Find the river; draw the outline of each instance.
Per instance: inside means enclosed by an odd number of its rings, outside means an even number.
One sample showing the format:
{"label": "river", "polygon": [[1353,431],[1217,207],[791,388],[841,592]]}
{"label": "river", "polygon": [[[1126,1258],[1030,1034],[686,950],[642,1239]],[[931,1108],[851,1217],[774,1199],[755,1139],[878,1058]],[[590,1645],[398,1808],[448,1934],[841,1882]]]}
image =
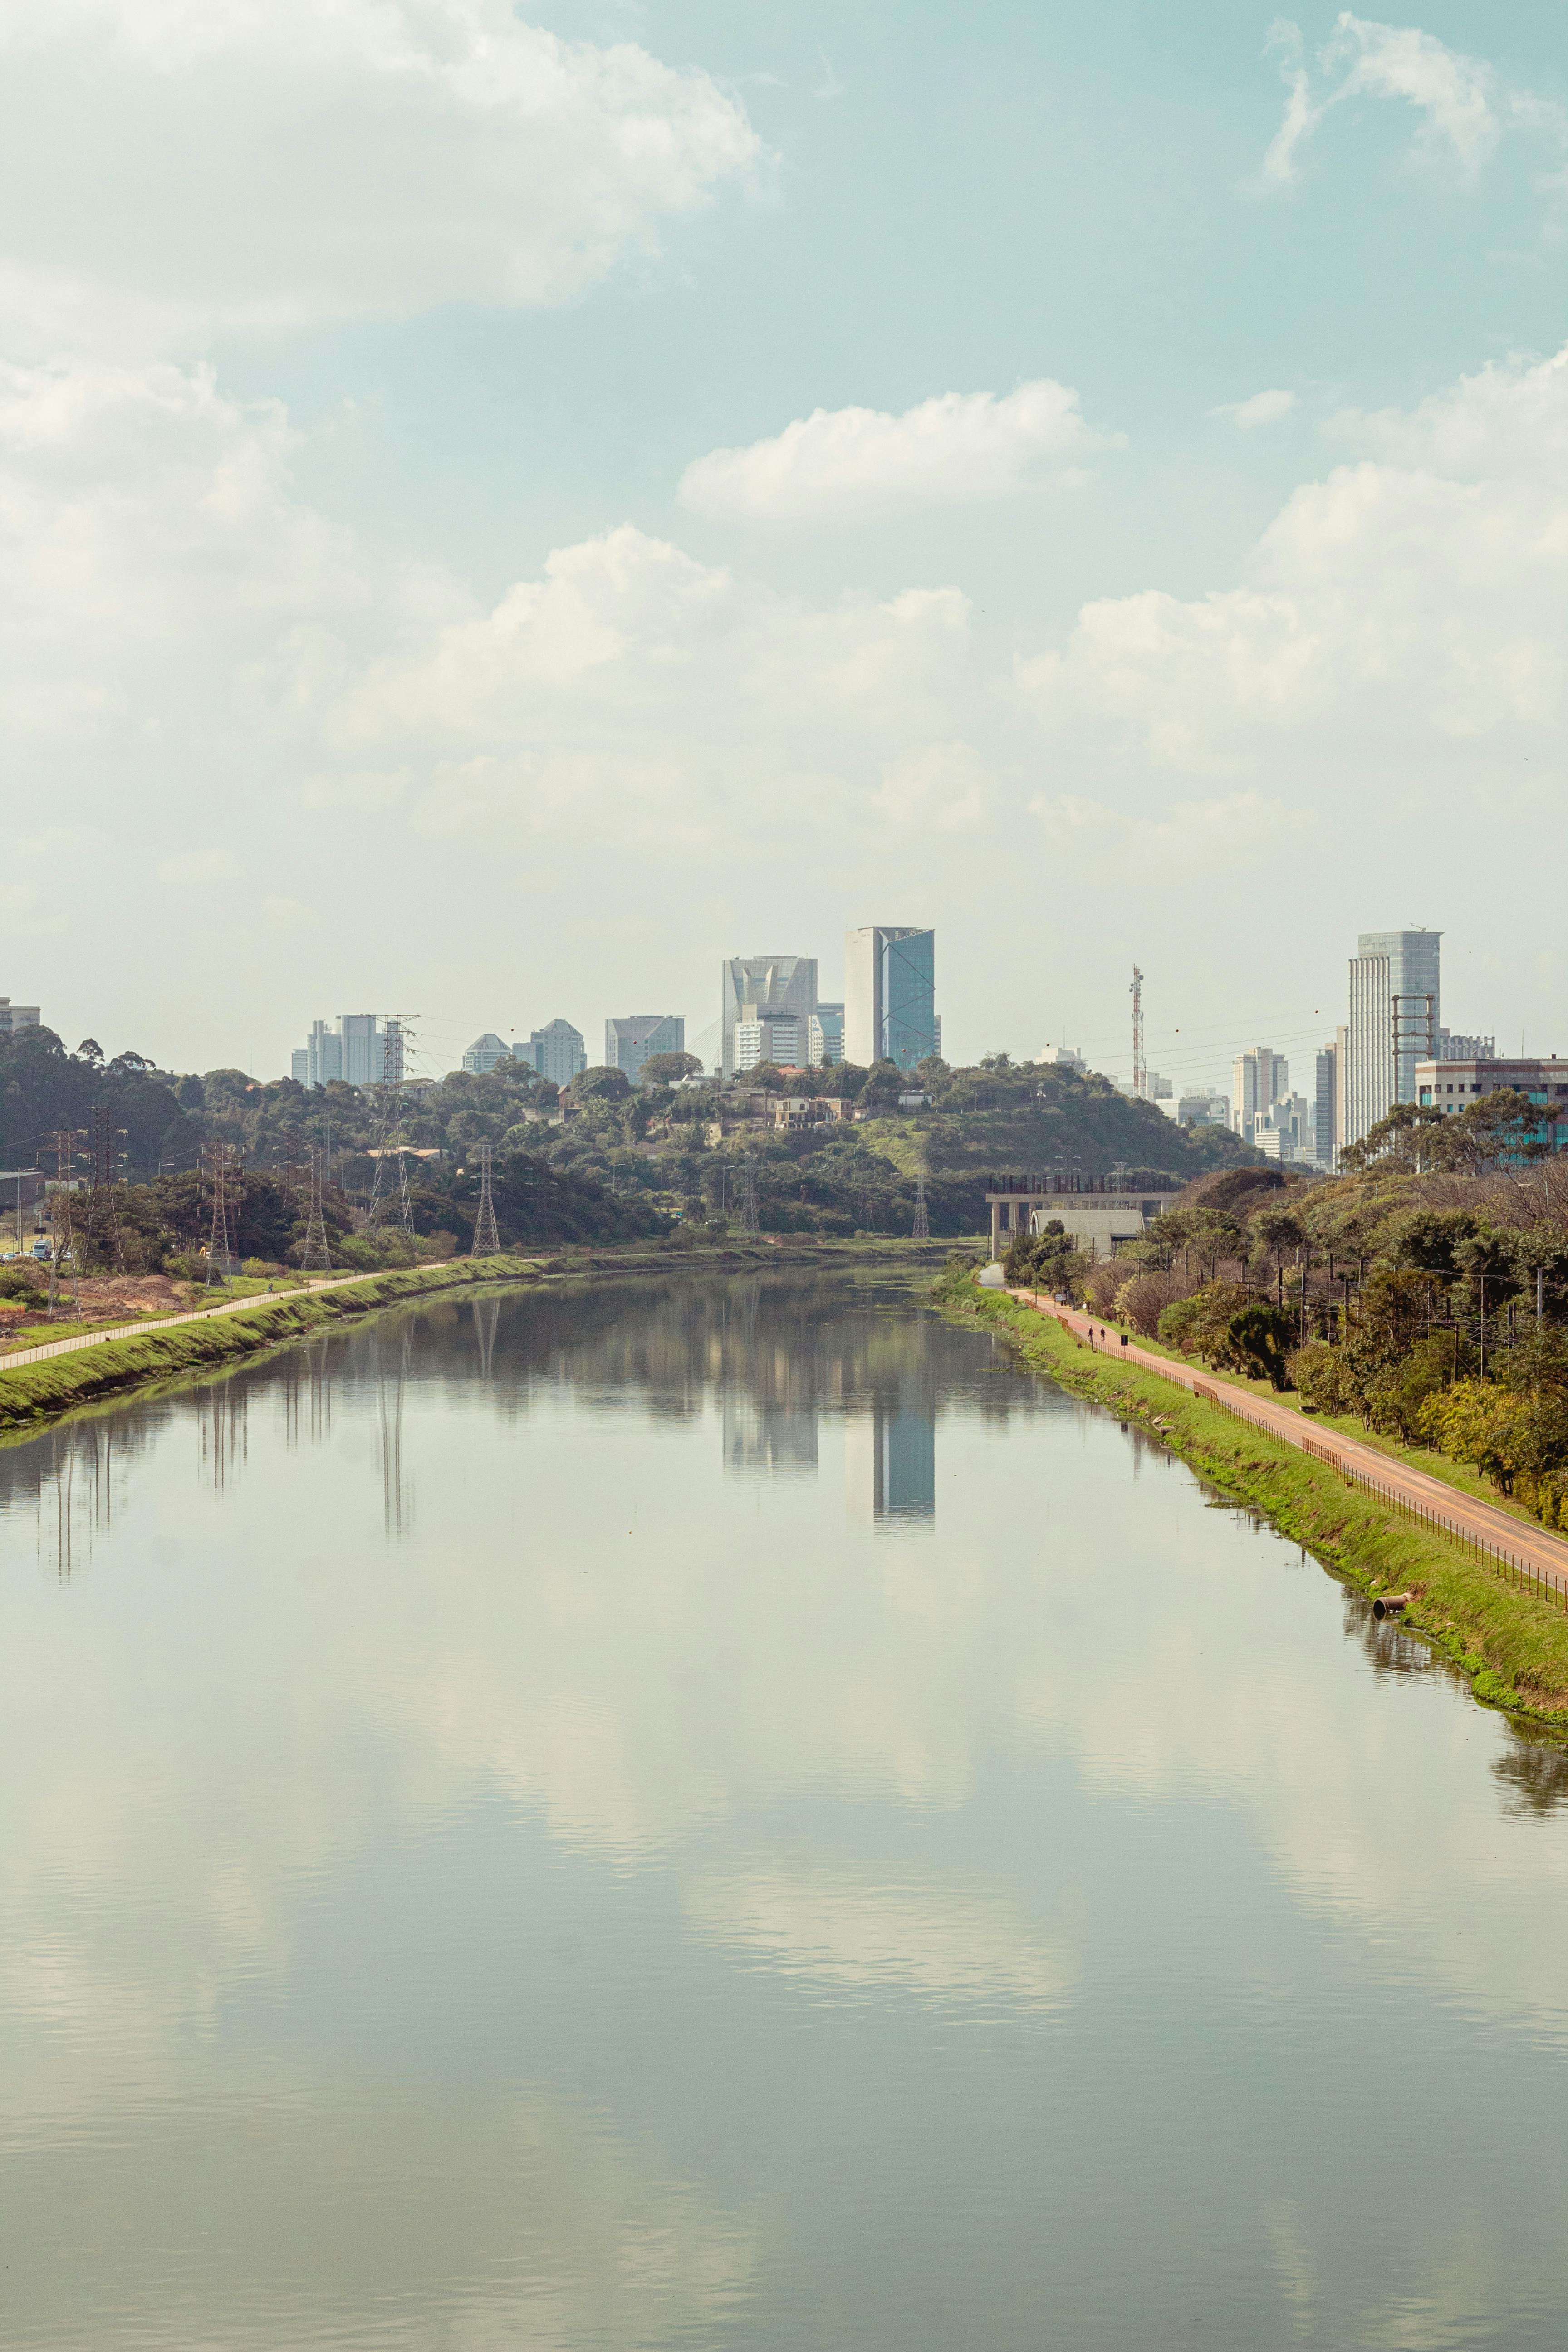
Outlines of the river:
{"label": "river", "polygon": [[191,1388],[76,1422],[0,1453],[0,2336],[7,2346],[187,2352],[1043,2352],[1043,2347],[1542,2347],[1568,2333],[1568,1760],[1519,1736],[1320,1568],[1116,1420],[1020,1371],[984,1333],[942,1324],[912,1285],[840,1273],[552,1289],[394,1312]]}

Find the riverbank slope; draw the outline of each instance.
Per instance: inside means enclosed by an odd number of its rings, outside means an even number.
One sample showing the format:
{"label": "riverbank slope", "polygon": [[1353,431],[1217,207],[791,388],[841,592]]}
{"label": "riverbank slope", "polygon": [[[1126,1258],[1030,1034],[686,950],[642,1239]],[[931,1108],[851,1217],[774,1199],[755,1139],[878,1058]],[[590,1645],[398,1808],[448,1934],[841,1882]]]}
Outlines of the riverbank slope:
{"label": "riverbank slope", "polygon": [[742,1239],[672,1247],[663,1242],[603,1245],[537,1255],[444,1260],[423,1267],[383,1271],[317,1289],[281,1292],[98,1339],[85,1334],[67,1349],[29,1363],[0,1363],[0,1433],[24,1432],[74,1410],[183,1375],[210,1370],[302,1336],[316,1328],[384,1308],[483,1286],[514,1286],[695,1271],[741,1273],[840,1263],[935,1265],[949,1245],[882,1241],[778,1246],[767,1241]]}
{"label": "riverbank slope", "polygon": [[1221,1490],[1244,1502],[1337,1572],[1371,1593],[1410,1592],[1401,1625],[1422,1635],[1466,1675],[1482,1702],[1568,1732],[1568,1617],[1554,1601],[1514,1585],[1506,1574],[1440,1532],[1402,1517],[1342,1481],[1330,1466],[1152,1372],[1092,1355],[1058,1324],[1003,1293],[978,1289],[968,1271],[939,1280],[935,1293],[945,1313],[990,1326],[1032,1367],[1148,1430]]}

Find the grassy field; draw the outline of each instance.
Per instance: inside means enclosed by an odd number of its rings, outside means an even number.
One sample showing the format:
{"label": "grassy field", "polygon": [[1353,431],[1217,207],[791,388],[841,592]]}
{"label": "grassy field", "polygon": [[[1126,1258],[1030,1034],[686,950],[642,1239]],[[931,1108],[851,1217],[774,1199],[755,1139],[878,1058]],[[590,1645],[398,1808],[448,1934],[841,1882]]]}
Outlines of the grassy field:
{"label": "grassy field", "polygon": [[1384,1507],[1298,1451],[1153,1374],[1094,1357],[1056,1321],[994,1292],[982,1292],[966,1277],[938,1284],[938,1297],[947,1313],[1001,1330],[1026,1363],[1149,1430],[1219,1488],[1250,1506],[1327,1565],[1371,1593],[1408,1591],[1415,1596],[1401,1623],[1422,1635],[1468,1675],[1479,1700],[1568,1733],[1568,1614],[1454,1543]]}

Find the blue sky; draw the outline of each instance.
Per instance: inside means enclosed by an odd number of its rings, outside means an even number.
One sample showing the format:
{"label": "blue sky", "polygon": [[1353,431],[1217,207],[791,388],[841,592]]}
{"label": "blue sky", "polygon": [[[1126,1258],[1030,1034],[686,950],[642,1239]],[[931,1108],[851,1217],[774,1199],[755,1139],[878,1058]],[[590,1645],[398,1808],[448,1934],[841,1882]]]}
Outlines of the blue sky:
{"label": "blue sky", "polygon": [[955,1056],[1066,1038],[1120,1070],[1131,961],[1147,973],[1152,1059],[1194,1080],[1259,1038],[1301,1053],[1339,1017],[1356,930],[1421,921],[1445,929],[1447,1017],[1568,1053],[1553,890],[1562,828],[1568,376],[1558,370],[1568,248],[1568,47],[1560,10],[1431,5],[1415,22],[1241,6],[571,5],[521,14],[490,0],[63,0],[47,16],[0,0],[0,528],[6,537],[12,856],[0,886],[8,990],[62,1027],[197,1067],[237,1060],[272,1073],[318,1012],[418,1011],[438,1066],[477,1030],[571,1017],[596,1042],[605,1013],[670,1008],[701,1029],[724,953],[816,952],[833,983],[847,924],[933,921],[947,1041]]}

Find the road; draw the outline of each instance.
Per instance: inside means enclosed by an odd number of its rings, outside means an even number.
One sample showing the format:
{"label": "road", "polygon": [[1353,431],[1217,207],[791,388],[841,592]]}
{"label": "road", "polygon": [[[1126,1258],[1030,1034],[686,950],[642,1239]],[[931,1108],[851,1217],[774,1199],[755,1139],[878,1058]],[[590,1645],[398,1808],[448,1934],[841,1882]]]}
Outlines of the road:
{"label": "road", "polygon": [[1339,1432],[1316,1430],[1301,1414],[1224,1378],[1154,1353],[1122,1337],[1115,1328],[1032,1291],[1011,1289],[1009,1295],[1053,1318],[1100,1354],[1157,1375],[1196,1394],[1217,1402],[1277,1438],[1354,1476],[1394,1500],[1512,1560],[1568,1600],[1568,1542]]}

